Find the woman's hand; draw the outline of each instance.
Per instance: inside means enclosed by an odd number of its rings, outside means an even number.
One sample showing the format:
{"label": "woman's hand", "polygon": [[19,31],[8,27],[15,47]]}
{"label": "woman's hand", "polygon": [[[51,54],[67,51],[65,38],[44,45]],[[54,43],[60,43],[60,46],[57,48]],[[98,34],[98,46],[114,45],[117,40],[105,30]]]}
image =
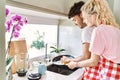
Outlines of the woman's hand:
{"label": "woman's hand", "polygon": [[65,64],[69,63],[71,59],[65,56],[64,55],[61,59],[61,62]]}
{"label": "woman's hand", "polygon": [[73,68],[77,67],[77,62],[72,61],[67,64],[67,66],[71,69],[75,69]]}

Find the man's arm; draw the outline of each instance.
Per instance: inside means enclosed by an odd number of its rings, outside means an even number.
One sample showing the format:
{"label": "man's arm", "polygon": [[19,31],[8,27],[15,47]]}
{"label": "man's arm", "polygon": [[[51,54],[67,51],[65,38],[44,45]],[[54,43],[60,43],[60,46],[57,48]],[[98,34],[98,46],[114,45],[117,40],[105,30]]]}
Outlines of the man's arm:
{"label": "man's arm", "polygon": [[70,60],[73,61],[77,62],[80,61],[85,60],[90,58],[91,54],[90,50],[89,52],[89,47],[90,43],[86,43],[88,42],[82,44],[82,53],[84,53],[80,56],[76,58]]}

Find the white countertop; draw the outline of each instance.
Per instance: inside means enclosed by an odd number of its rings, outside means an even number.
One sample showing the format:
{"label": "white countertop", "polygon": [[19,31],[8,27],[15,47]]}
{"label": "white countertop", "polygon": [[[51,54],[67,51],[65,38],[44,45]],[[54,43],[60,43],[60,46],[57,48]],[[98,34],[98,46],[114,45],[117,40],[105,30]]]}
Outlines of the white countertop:
{"label": "white countertop", "polygon": [[[85,71],[83,70],[85,69],[81,68],[77,70],[76,71],[69,75],[64,75],[56,73],[50,71],[46,71],[46,74],[44,76],[43,74],[40,80],[77,80],[81,75],[82,77],[82,73]],[[27,77],[28,76],[22,77],[18,77],[17,74],[14,74],[13,76],[13,80],[28,80]]]}
{"label": "white countertop", "polygon": [[[46,71],[45,75],[42,75],[41,79],[39,80],[76,80],[80,77],[81,77],[84,71],[84,68],[79,68],[81,69],[78,69],[69,75],[64,75],[57,73],[49,71]],[[17,74],[14,74],[13,76],[13,80],[28,80],[27,77],[28,76],[22,77],[18,77]],[[42,61],[40,59],[42,59],[42,57],[38,57],[34,59],[37,61]],[[51,63],[47,63],[47,65],[53,64]],[[35,59],[39,59],[40,60],[37,60]],[[34,61],[33,59],[32,61]]]}

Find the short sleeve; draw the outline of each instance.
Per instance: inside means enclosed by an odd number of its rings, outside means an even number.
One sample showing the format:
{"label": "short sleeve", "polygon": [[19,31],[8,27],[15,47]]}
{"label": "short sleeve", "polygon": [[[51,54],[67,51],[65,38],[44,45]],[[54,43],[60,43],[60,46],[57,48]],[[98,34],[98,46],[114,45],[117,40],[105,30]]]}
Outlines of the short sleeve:
{"label": "short sleeve", "polygon": [[90,43],[91,37],[91,36],[93,29],[91,28],[86,27],[82,32],[82,36],[81,40],[82,38],[82,43],[86,43],[84,42]]}
{"label": "short sleeve", "polygon": [[103,36],[105,35],[101,32],[103,31],[98,28],[96,28],[95,30],[94,28],[91,38],[90,46],[89,50],[93,53],[98,54],[96,55],[101,55],[103,53],[105,45],[105,41]]}

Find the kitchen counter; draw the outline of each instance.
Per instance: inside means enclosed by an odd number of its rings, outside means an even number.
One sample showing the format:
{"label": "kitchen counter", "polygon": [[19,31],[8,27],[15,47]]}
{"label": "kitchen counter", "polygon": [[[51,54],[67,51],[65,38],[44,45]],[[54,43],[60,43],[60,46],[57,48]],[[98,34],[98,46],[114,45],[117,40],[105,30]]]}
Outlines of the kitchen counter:
{"label": "kitchen counter", "polygon": [[[77,80],[81,75],[82,77],[83,71],[84,73],[84,68],[79,68],[81,69],[78,69],[69,75],[64,75],[50,71],[47,70],[44,76],[43,74],[40,80]],[[13,76],[13,80],[28,80],[27,77],[28,76],[22,77],[18,77],[17,74],[14,74]],[[32,59],[31,59],[30,63],[32,64],[32,62],[37,61],[45,61],[43,60],[44,56],[40,56]],[[47,66],[51,64],[53,63],[47,63]]]}
{"label": "kitchen counter", "polygon": [[[50,71],[46,71],[46,74],[44,76],[43,74],[40,80],[77,80],[81,75],[82,77],[82,73],[85,71],[83,70],[85,69],[81,68],[77,70],[71,74],[66,76],[67,75],[64,75],[56,73]],[[13,80],[28,80],[27,77],[28,76],[22,77],[18,77],[17,74],[14,74],[13,76]]]}

